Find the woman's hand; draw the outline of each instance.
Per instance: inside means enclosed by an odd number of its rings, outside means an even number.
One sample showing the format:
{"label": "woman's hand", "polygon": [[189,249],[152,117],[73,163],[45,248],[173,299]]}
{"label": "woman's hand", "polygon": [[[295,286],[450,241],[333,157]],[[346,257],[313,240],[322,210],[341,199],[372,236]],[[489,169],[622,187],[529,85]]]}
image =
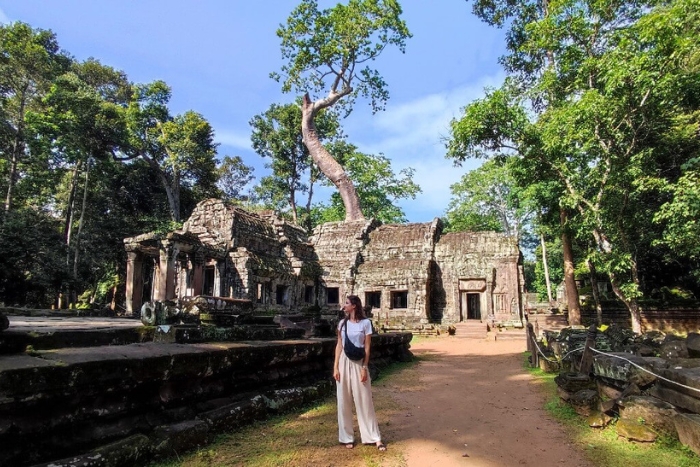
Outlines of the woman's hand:
{"label": "woman's hand", "polygon": [[368,370],[366,366],[363,366],[361,370],[361,376],[360,381],[364,383],[365,382],[368,380]]}
{"label": "woman's hand", "polygon": [[336,381],[339,382],[340,382],[340,372],[338,368],[334,368],[333,376]]}

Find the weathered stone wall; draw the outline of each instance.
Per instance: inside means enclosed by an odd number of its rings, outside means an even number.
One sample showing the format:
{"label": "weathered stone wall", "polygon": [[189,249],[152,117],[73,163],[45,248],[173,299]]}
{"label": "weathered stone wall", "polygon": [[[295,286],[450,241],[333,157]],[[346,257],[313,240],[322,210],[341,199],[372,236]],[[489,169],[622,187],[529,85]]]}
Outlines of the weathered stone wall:
{"label": "weathered stone wall", "polygon": [[338,288],[340,298],[354,293],[354,285],[356,269],[361,260],[360,251],[367,242],[369,238],[368,234],[378,226],[378,222],[373,221],[345,222],[335,222],[322,224],[315,229],[310,241],[318,258],[318,263],[321,270],[319,298],[319,305],[326,314],[334,314],[339,310],[341,303],[327,303],[327,288]]}
{"label": "weathered stone wall", "polygon": [[[175,344],[136,344],[120,346],[57,349],[0,357],[0,465],[20,467],[72,456],[85,461],[89,458],[80,454],[96,450],[109,443],[133,445],[130,441],[139,436],[140,462],[156,455],[172,454],[172,447],[181,450],[195,447],[221,431],[231,429],[286,407],[294,407],[326,394],[332,389],[331,372],[336,339],[316,339],[279,342]],[[378,367],[407,356],[411,334],[373,334],[371,365]],[[127,455],[126,460],[103,465],[136,465]],[[65,461],[53,465],[84,465]]]}
{"label": "weathered stone wall", "polygon": [[[136,237],[125,240],[131,250],[152,256],[157,254],[154,300],[179,298],[185,295],[220,295],[251,300],[258,309],[280,312],[302,311],[331,318],[337,315],[347,294],[355,294],[372,307],[376,319],[384,329],[420,329],[429,323],[450,324],[471,318],[507,321],[521,319],[522,276],[519,251],[515,240],[499,234],[486,232],[442,234],[442,223],[437,219],[430,223],[382,225],[377,220],[328,223],[318,226],[309,238],[301,227],[292,225],[270,213],[260,215],[246,212],[217,200],[208,200],[199,204],[180,232],[172,232],[164,244],[150,245]],[[127,275],[135,279],[143,268],[134,252],[134,260],[128,263]],[[138,299],[138,285],[127,287],[127,297]],[[216,265],[213,292],[211,287],[212,265]],[[201,245],[190,245],[192,238],[201,240]],[[176,262],[170,257],[181,251]],[[176,287],[168,286],[173,279]],[[151,237],[142,237],[152,243]]]}
{"label": "weathered stone wall", "polygon": [[[358,266],[355,287],[355,293],[368,305],[368,293],[380,293],[379,307],[372,308],[372,313],[380,325],[391,326],[399,323],[410,327],[428,323],[429,319],[431,262],[435,238],[437,234],[437,222],[431,223],[401,224],[380,226],[369,234],[369,241],[361,251],[361,261]],[[406,293],[406,303],[396,295]]]}
{"label": "weathered stone wall", "polygon": [[442,235],[435,246],[435,260],[432,285],[433,289],[431,305],[433,316],[445,323],[452,323],[467,319],[467,310],[465,310],[464,294],[478,294],[480,298],[481,319],[485,320],[491,315],[496,321],[519,320],[521,316],[521,300],[520,253],[515,239],[495,232],[458,232]]}

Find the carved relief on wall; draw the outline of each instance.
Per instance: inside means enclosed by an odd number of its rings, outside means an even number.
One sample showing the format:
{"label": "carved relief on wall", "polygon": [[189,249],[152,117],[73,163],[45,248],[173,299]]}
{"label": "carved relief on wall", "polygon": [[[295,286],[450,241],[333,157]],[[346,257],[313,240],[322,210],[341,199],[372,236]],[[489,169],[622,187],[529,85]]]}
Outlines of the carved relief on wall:
{"label": "carved relief on wall", "polygon": [[476,291],[481,292],[486,289],[486,279],[459,279],[459,290],[464,291]]}

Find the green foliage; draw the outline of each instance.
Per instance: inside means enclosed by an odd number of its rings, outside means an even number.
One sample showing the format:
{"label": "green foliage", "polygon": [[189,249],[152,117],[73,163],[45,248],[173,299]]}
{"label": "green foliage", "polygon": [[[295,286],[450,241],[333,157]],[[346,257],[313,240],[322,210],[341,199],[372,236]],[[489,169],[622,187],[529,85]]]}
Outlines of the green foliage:
{"label": "green foliage", "polygon": [[111,300],[115,285],[123,283],[126,256],[123,245],[123,238],[158,229],[169,230],[180,225],[171,223],[169,213],[186,212],[203,198],[219,194],[212,128],[202,116],[191,111],[172,118],[167,108],[171,90],[163,81],[140,86],[130,83],[125,73],[103,65],[93,58],[79,63],[62,51],[54,34],[20,23],[0,26],[0,172],[0,187],[10,201],[0,220],[0,302],[47,307],[54,303],[60,292],[71,301],[81,297],[81,307],[93,307],[92,300],[102,303]]}
{"label": "green foliage", "polygon": [[[250,122],[253,131],[251,137],[253,148],[260,156],[271,160],[265,166],[272,170],[272,175],[262,178],[259,186],[254,189],[256,199],[270,208],[282,213],[289,213],[294,222],[310,227],[308,215],[299,215],[307,212],[312,203],[313,191],[314,186],[322,176],[312,159],[308,149],[304,142],[302,132],[302,112],[299,104],[291,104],[283,105],[273,104],[267,111],[254,117]],[[331,111],[320,111],[315,119],[316,133],[321,142],[331,142],[343,139],[337,115]],[[297,202],[298,194],[307,194],[306,210],[301,212]]]}
{"label": "green foliage", "polygon": [[281,40],[282,56],[286,63],[279,74],[273,72],[272,77],[282,82],[283,92],[322,94],[326,92],[348,94],[349,98],[341,104],[348,114],[357,95],[370,99],[373,110],[381,110],[388,98],[386,84],[378,71],[368,66],[389,46],[397,46],[403,53],[406,39],[412,36],[401,17],[402,10],[397,0],[350,0],[347,5],[339,4],[329,9],[319,10],[317,0],[303,0],[290,15],[285,25],[280,26],[276,33]]}
{"label": "green foliage", "polygon": [[[688,172],[687,163],[698,157],[698,94],[700,79],[694,64],[700,42],[697,21],[700,4],[692,0],[677,0],[663,3],[651,2],[583,3],[571,0],[556,3],[492,1],[475,1],[474,12],[487,22],[496,26],[509,25],[508,55],[502,59],[510,76],[501,89],[488,91],[486,98],[468,105],[461,119],[453,121],[447,154],[458,161],[468,157],[501,157],[506,154],[517,154],[518,184],[532,189],[544,212],[562,208],[571,213],[566,227],[587,249],[597,268],[615,283],[621,299],[630,306],[642,293],[646,259],[660,256],[654,247],[677,245],[682,255],[693,251],[682,247],[692,235],[692,192],[696,184]],[[676,260],[679,254],[668,250],[667,260]]]}
{"label": "green foliage", "polygon": [[[358,152],[354,145],[342,142],[333,146],[331,150],[335,158],[344,165],[350,177],[355,183],[363,212],[366,216],[375,218],[385,223],[399,223],[406,222],[405,214],[395,203],[402,199],[413,199],[422,190],[413,180],[414,170],[410,168],[401,169],[398,174],[393,171],[390,160],[382,155],[371,155]],[[345,219],[345,209],[339,193],[332,193],[330,205],[317,205],[313,207],[311,215],[314,225],[324,222],[339,221]]]}
{"label": "green foliage", "polygon": [[218,178],[218,187],[221,191],[224,200],[229,201],[245,201],[249,197],[242,192],[255,177],[253,176],[254,168],[245,164],[240,156],[225,156],[217,168]]}
{"label": "green foliage", "polygon": [[532,210],[528,206],[528,201],[524,196],[524,192],[519,190],[510,168],[516,159],[506,158],[488,160],[478,168],[465,174],[460,181],[450,187],[452,197],[446,214],[448,226],[450,231],[474,230],[492,230],[501,232],[520,239],[532,216]]}

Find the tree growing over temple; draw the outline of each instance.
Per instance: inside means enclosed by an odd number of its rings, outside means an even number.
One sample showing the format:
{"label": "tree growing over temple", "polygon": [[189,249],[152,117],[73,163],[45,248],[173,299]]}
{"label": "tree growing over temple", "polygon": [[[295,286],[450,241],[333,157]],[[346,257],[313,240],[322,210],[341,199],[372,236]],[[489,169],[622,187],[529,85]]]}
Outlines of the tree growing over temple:
{"label": "tree growing over temple", "polygon": [[387,85],[379,72],[369,65],[389,46],[397,46],[403,53],[406,39],[412,36],[401,16],[402,10],[397,0],[350,0],[347,5],[339,4],[332,8],[319,10],[317,0],[304,0],[292,12],[285,25],[280,26],[276,34],[281,38],[282,57],[288,62],[282,67],[281,73],[272,73],[272,78],[282,82],[283,92],[295,91],[302,93],[302,132],[305,144],[318,167],[337,188],[344,204],[346,221],[364,219],[358,195],[352,182],[343,168],[326,149],[318,137],[315,120],[320,111],[336,105],[344,110],[346,117],[351,111],[355,100],[358,96],[369,98],[373,111],[382,110],[388,98]]}

